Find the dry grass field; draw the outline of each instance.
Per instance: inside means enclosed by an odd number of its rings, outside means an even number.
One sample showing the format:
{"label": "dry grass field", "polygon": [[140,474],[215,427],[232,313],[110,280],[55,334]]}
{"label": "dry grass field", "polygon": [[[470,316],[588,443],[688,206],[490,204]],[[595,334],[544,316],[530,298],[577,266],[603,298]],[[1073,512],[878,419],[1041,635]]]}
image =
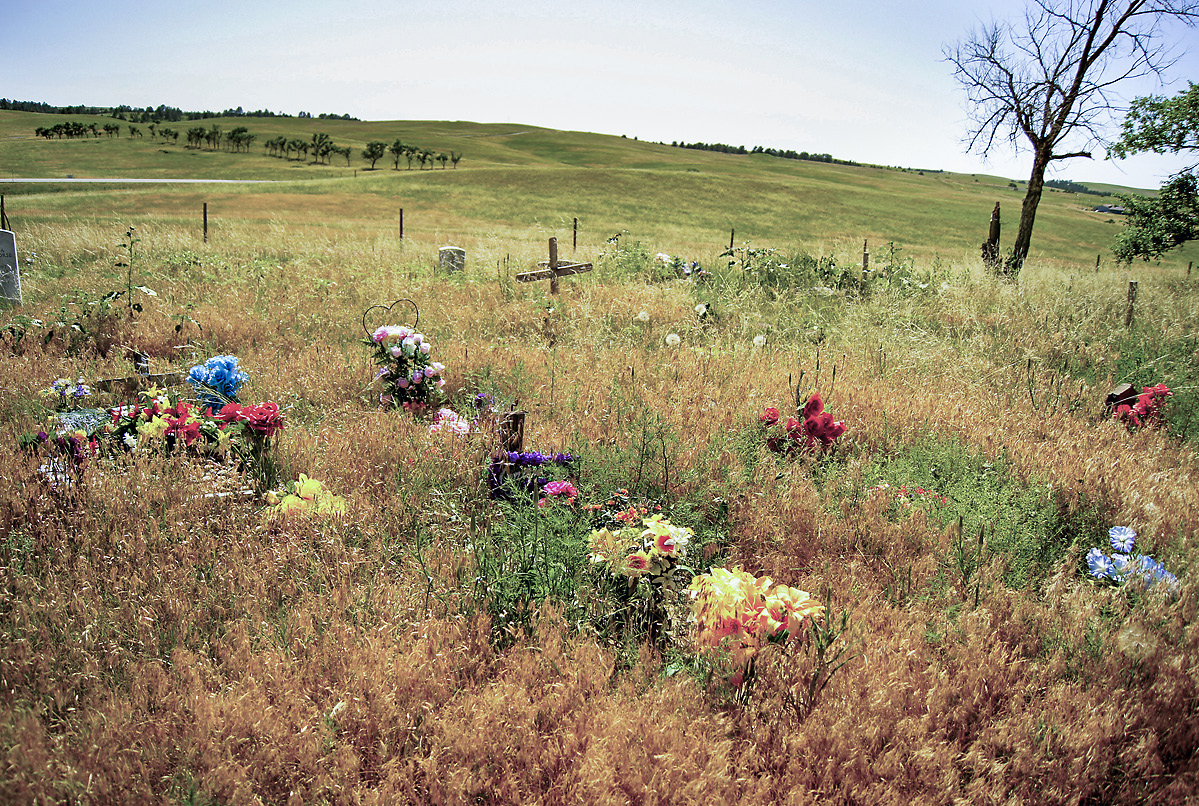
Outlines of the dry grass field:
{"label": "dry grass field", "polygon": [[[1199,461],[1196,456],[1199,298],[1182,256],[1133,269],[1139,287],[1133,322],[1126,326],[1128,270],[1095,262],[1115,228],[1064,197],[1047,199],[1042,250],[1013,285],[986,276],[975,256],[992,198],[967,179],[851,167],[763,162],[589,135],[540,133],[505,166],[486,126],[453,135],[480,142],[456,170],[391,170],[243,188],[1,186],[21,251],[25,304],[0,314],[5,351],[0,367],[0,802],[11,803],[299,804],[304,803],[1189,803],[1199,796]],[[150,373],[180,372],[226,354],[246,373],[241,403],[277,402],[285,423],[254,462],[209,457],[140,432],[131,451],[97,433],[95,453],[23,445],[65,406],[116,407],[133,401],[96,381],[133,374],[128,349],[148,355]],[[738,646],[707,650],[686,594],[610,573],[587,557],[591,533],[624,502],[645,506],[692,530],[682,563],[696,574],[731,567],[805,591],[829,609],[785,641],[761,644],[737,688]],[[473,420],[478,394],[526,414],[523,450],[573,455],[557,473],[578,491],[574,502],[494,497],[488,468],[501,445],[487,415],[462,436],[406,411],[381,408],[363,312],[409,298],[446,381],[440,403]],[[846,432],[827,450],[770,451],[762,413],[775,406],[784,420],[815,391]],[[1136,549],[1176,577],[1097,581],[1086,558],[1119,525],[1136,530]],[[1131,428],[1104,412],[1104,395],[1119,383],[1172,388],[1162,427]],[[561,293],[513,279],[545,256],[548,236],[595,270],[561,280]],[[303,474],[344,500],[344,512],[271,514],[271,503]],[[654,259],[659,251],[701,263],[709,276],[685,280]],[[438,246],[465,247],[468,270],[451,276],[436,267]],[[83,378],[93,393],[80,400],[42,394],[58,378]],[[861,240],[870,240],[872,276],[860,280]],[[202,201],[213,210],[208,244],[198,229]],[[578,250],[570,249],[574,216],[583,222]],[[732,226],[738,249],[722,257]]]}

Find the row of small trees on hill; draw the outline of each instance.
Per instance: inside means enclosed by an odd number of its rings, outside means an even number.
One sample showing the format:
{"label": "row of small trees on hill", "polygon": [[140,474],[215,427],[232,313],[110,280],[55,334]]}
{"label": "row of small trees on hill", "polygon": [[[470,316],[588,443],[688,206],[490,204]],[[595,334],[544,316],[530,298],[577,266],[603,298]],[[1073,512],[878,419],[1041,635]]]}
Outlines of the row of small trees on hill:
{"label": "row of small trees on hill", "polygon": [[308,154],[312,154],[314,163],[319,162],[328,163],[332,156],[343,156],[349,166],[353,150],[348,146],[337,146],[326,132],[313,133],[311,140],[281,136],[265,141],[264,147],[268,155],[291,159],[293,152],[300,159],[304,159]]}
{"label": "row of small trees on hill", "polygon": [[[337,146],[326,132],[316,132],[309,140],[279,136],[263,142],[267,155],[290,159],[304,159],[311,154],[314,162],[328,163],[333,156],[343,156],[349,166],[353,150],[348,146]],[[461,152],[438,153],[396,139],[390,146],[381,141],[370,141],[360,153],[373,170],[377,162],[390,152],[396,170],[403,158],[410,170],[416,161],[422,170],[440,161],[443,170],[449,161],[455,168],[462,157]],[[256,137],[244,126],[237,126],[227,132],[215,124],[209,127],[198,126],[189,128],[186,132],[187,148],[227,149],[236,152],[248,152]],[[35,131],[36,136],[51,139],[84,137],[119,136],[122,126],[108,122],[101,127],[94,123],[83,123],[67,121],[48,127],[38,127]],[[152,138],[177,142],[180,134],[176,130],[149,123],[147,128]],[[128,138],[144,138],[140,126],[128,125]]]}
{"label": "row of small trees on hill", "polygon": [[440,162],[444,170],[447,161],[451,161],[455,169],[462,156],[461,152],[451,151],[449,155],[443,152],[435,154],[430,149],[424,149],[414,145],[403,143],[400,139],[396,139],[390,146],[381,141],[370,141],[362,152],[363,158],[370,162],[370,166],[373,171],[378,160],[382,159],[388,152],[392,155],[394,169],[398,170],[400,160],[405,159],[410,170],[414,160],[418,161],[422,170],[427,164],[431,166],[435,162]]}

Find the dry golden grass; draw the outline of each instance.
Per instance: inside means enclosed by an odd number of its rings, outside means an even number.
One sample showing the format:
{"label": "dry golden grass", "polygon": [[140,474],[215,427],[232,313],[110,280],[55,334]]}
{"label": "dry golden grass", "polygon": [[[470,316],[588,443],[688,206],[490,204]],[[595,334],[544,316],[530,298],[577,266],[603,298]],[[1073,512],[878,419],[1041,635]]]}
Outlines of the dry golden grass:
{"label": "dry golden grass", "polygon": [[[349,501],[346,520],[264,522],[250,500],[212,497],[188,462],[148,457],[90,470],[75,488],[51,490],[15,438],[40,423],[36,392],[58,376],[105,377],[129,372],[117,349],[105,357],[33,341],[0,363],[5,415],[0,440],[0,798],[5,803],[1188,803],[1199,793],[1199,591],[1193,583],[1199,524],[1199,464],[1192,449],[1155,433],[1129,434],[1097,413],[1098,392],[1067,385],[1057,406],[1029,410],[1025,360],[1034,355],[1049,378],[1052,350],[1081,349],[1111,361],[1093,336],[1119,305],[1121,292],[1080,277],[1069,292],[1035,275],[1017,293],[977,277],[925,302],[884,294],[831,315],[797,297],[774,303],[751,294],[715,296],[716,321],[698,322],[687,286],[569,279],[556,300],[480,269],[468,282],[430,276],[427,244],[381,258],[358,240],[246,229],[235,246],[208,251],[164,225],[147,238],[141,280],[161,294],[148,312],[120,330],[119,341],[150,353],[154,371],[186,367],[209,354],[234,353],[251,376],[242,400],[275,400],[287,409],[279,459],[289,479],[306,472]],[[729,561],[822,596],[851,613],[857,657],[836,674],[811,714],[789,704],[813,662],[803,650],[768,649],[746,707],[646,646],[623,647],[578,634],[551,606],[509,647],[497,649],[462,534],[490,511],[480,473],[491,445],[432,441],[419,422],[374,408],[360,316],[368,304],[411,296],[456,395],[488,390],[529,410],[526,445],[603,458],[661,433],[655,459],[623,476],[691,503],[721,531]],[[977,572],[978,603],[942,572],[956,534],[922,513],[896,521],[877,500],[858,498],[867,465],[935,435],[953,436],[1053,490],[1064,509],[1098,505],[1113,523],[1132,525],[1183,582],[1178,600],[1097,587],[1079,575],[1080,546],[1026,589],[1005,587],[1003,557],[990,557]],[[745,448],[764,406],[786,406],[801,370],[850,428],[834,470]],[[29,315],[52,320],[61,293],[108,290],[125,282],[85,251],[111,229],[46,226],[30,236],[48,270],[31,273]],[[1194,328],[1194,302],[1143,279],[1145,311],[1178,328]],[[496,241],[476,266],[508,251],[525,266],[540,256],[537,247]],[[172,317],[190,303],[194,325],[177,336]],[[827,331],[819,348],[809,338],[812,324]],[[768,347],[750,345],[772,325]]]}

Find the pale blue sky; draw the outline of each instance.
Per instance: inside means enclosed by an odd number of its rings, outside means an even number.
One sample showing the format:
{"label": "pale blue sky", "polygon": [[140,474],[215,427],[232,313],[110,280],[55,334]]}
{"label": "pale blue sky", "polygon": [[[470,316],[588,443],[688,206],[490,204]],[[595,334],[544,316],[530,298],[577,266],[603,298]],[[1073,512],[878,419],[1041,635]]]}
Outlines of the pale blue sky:
{"label": "pale blue sky", "polygon": [[[190,110],[231,108],[346,113],[366,120],[433,119],[520,123],[665,141],[688,140],[803,150],[874,163],[1028,177],[1030,155],[1000,147],[988,162],[964,152],[965,107],[941,50],[982,22],[1021,15],[1025,3],[1014,0],[845,3],[769,0],[683,2],[679,0],[535,0],[509,3],[472,0],[376,0],[156,3],[127,0],[18,0],[1,14],[0,96],[63,105],[170,105]],[[1056,178],[1152,187],[1185,163],[1180,159],[1147,156],[1120,162],[1073,160],[1060,164]],[[1127,94],[1170,94],[1199,79],[1199,29],[1173,26],[1164,40],[1186,53],[1171,72],[1172,87],[1143,84],[1128,87]]]}

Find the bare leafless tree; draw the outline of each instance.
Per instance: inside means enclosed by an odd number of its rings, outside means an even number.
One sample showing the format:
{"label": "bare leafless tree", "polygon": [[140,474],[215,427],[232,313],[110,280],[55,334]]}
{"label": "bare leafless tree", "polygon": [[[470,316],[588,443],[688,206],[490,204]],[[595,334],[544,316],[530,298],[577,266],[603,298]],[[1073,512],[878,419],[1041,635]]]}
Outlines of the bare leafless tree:
{"label": "bare leafless tree", "polygon": [[969,149],[985,156],[1005,140],[1018,150],[1028,146],[1034,157],[1015,243],[1002,271],[1014,279],[1028,254],[1036,212],[1042,193],[1046,170],[1053,161],[1092,156],[1092,149],[1105,146],[1106,136],[1122,113],[1115,87],[1123,81],[1161,73],[1174,62],[1168,50],[1161,47],[1164,23],[1175,19],[1192,26],[1199,18],[1199,3],[1180,0],[1031,0],[1021,21],[1006,23],[992,22],[943,50],[968,98],[970,122],[966,140]]}

